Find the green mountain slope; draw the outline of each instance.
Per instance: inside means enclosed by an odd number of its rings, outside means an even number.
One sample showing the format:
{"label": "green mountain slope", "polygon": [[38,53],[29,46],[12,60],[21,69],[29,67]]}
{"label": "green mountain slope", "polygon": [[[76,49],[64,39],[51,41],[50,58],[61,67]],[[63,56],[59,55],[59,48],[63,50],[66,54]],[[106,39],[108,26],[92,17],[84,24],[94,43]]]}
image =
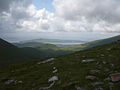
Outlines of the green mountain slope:
{"label": "green mountain slope", "polygon": [[[78,89],[85,90],[112,90],[118,90],[120,89],[119,84],[120,86],[120,82],[112,82],[110,76],[111,74],[118,73],[120,72],[120,64],[119,66],[120,60],[120,55],[119,57],[120,49],[120,43],[114,43],[106,45],[91,48],[87,50],[77,52],[72,54],[60,56],[55,58],[55,59],[52,58],[46,61],[45,59],[44,62],[41,62],[41,60],[28,62],[23,63],[9,66],[10,67],[6,67],[0,68],[1,73],[0,76],[0,89],[3,90],[11,89],[14,90],[31,90],[29,89],[38,90],[42,90],[46,88],[50,88],[50,90],[74,90]],[[88,79],[88,76],[92,76],[93,77],[92,79]],[[57,80],[55,81],[51,82],[53,81],[51,80]],[[10,81],[11,79],[11,83]],[[48,81],[49,79],[49,83]]]}
{"label": "green mountain slope", "polygon": [[[118,40],[120,40],[120,35],[117,36],[105,39],[98,40],[89,42],[84,44],[75,45],[75,46],[68,47],[62,48],[64,47],[59,47],[53,44],[49,44],[51,42],[48,42],[48,44],[43,43],[40,42],[45,42],[46,41],[47,42],[48,40],[56,42],[55,41],[57,42],[56,38],[55,40],[47,39],[43,40],[45,39],[38,39],[34,40],[22,41],[18,43],[15,43],[13,44],[19,47],[30,47],[35,48],[41,50],[42,49],[44,50],[47,49],[45,50],[49,49],[56,50],[69,51],[73,52],[76,51],[83,50],[93,47],[102,45],[107,44],[114,42]],[[60,42],[59,39],[58,41]],[[62,40],[61,42],[63,42]]]}
{"label": "green mountain slope", "polygon": [[53,44],[49,44],[38,42],[25,42],[23,43],[13,43],[15,46],[20,47],[30,47],[42,50],[44,50],[50,49],[57,50],[61,48]]}
{"label": "green mountain slope", "polygon": [[98,40],[89,42],[84,44],[77,45],[72,47],[65,48],[63,49],[68,50],[77,51],[87,49],[93,47],[102,45],[107,44],[111,44],[109,43],[115,42],[119,40],[120,40],[120,35],[117,36],[105,39]]}
{"label": "green mountain slope", "polygon": [[[23,44],[22,43],[21,48],[19,48],[15,46],[10,43],[7,42],[7,41],[0,39],[0,66],[11,64],[17,63],[19,62],[23,62],[27,60],[30,60],[44,58],[53,57],[65,54],[70,53],[70,51],[56,50],[54,50],[58,48],[56,47],[58,46],[54,47],[56,45],[47,44],[33,43],[35,44],[31,43]],[[28,46],[29,47],[24,47],[24,46]]]}
{"label": "green mountain slope", "polygon": [[13,45],[1,39],[0,40],[0,65],[4,65],[5,64],[19,62],[21,58],[21,62],[23,59],[23,61],[29,57],[24,57],[24,54],[20,49]]}

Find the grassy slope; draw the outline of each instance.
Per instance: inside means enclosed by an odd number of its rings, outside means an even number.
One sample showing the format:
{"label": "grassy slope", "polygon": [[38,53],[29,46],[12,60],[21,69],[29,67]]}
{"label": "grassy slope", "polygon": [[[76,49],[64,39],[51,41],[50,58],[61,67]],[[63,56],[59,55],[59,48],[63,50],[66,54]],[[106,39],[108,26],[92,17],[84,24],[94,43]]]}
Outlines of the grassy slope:
{"label": "grassy slope", "polygon": [[65,54],[66,53],[68,52],[63,52],[61,51],[61,52],[49,50],[50,51],[46,50],[39,50],[35,48],[31,47],[29,47],[19,48],[15,46],[10,43],[9,43],[6,41],[2,39],[0,39],[0,66],[11,64],[17,63],[19,62],[23,62],[27,60],[30,60],[43,58],[54,57],[54,56],[63,55],[63,53]]}
{"label": "grassy slope", "polygon": [[55,50],[59,49],[59,47],[53,44],[47,44],[39,42],[28,42],[24,43],[12,43],[16,46],[21,47],[30,47],[44,50],[47,49],[51,49]]}
{"label": "grassy slope", "polygon": [[117,36],[105,39],[98,40],[90,42],[83,44],[77,45],[72,47],[64,48],[64,50],[68,50],[77,51],[87,49],[93,47],[102,45],[107,44],[114,42],[118,40],[120,40],[120,35]]}
{"label": "grassy slope", "polygon": [[[120,43],[112,43],[114,44],[105,45],[97,47],[92,48],[87,50],[81,51],[71,54],[58,57],[55,58],[55,61],[52,62],[53,64],[50,64],[51,62],[47,63],[38,65],[39,64],[35,64],[40,61],[34,61],[18,64],[9,66],[9,67],[0,68],[0,73],[1,71],[0,78],[0,90],[33,90],[38,90],[40,87],[47,86],[51,83],[49,83],[46,81],[51,77],[55,75],[59,77],[59,79],[55,84],[50,90],[76,90],[76,88],[74,87],[78,86],[87,90],[93,90],[98,87],[101,87],[105,89],[103,90],[109,90],[109,83],[112,81],[104,81],[105,78],[109,77],[109,76],[111,73],[120,72],[120,64],[119,66],[120,60],[120,54],[119,56],[120,50]],[[3,78],[18,80],[23,81],[23,83],[21,84],[15,84],[17,85],[12,84],[8,85],[4,85],[4,81],[5,82]],[[87,80],[84,78],[88,75],[93,75],[97,77],[97,79],[93,80]],[[92,83],[97,81],[105,82],[103,83],[105,84],[95,86],[94,88],[91,84]],[[120,82],[114,83],[113,90],[119,90],[120,88]],[[96,62],[82,63],[80,62],[85,59],[94,59],[95,61]],[[100,72],[92,74],[90,71],[91,70],[96,70],[94,69],[100,70]],[[56,67],[58,70],[58,72],[54,74],[52,73],[53,69],[53,67]],[[96,65],[97,62],[101,63],[98,65]],[[107,62],[105,63],[107,64],[103,64],[103,61]],[[111,64],[115,64],[114,65],[112,68]],[[108,68],[108,71],[104,71],[107,70]]]}

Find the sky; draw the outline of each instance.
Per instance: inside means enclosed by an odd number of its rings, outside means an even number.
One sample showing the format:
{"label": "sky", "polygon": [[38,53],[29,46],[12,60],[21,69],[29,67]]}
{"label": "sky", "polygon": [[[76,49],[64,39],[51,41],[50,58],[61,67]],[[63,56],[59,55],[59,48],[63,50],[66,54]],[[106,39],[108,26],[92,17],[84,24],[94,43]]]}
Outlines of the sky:
{"label": "sky", "polygon": [[0,38],[2,38],[11,42],[16,41],[28,40],[33,39],[43,38],[60,39],[66,39],[90,41],[100,39],[111,37],[120,34],[120,0],[0,0]]}

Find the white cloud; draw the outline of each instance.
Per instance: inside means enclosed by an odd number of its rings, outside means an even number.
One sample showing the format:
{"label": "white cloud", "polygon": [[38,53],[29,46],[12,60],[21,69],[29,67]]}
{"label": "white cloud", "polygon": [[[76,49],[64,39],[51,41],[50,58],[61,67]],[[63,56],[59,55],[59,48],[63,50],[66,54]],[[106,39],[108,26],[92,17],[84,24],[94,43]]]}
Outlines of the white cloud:
{"label": "white cloud", "polygon": [[15,32],[16,35],[18,33],[21,32],[25,33],[30,32],[91,32],[110,33],[120,33],[120,5],[119,7],[120,1],[116,0],[71,0],[55,0],[53,1],[53,5],[55,9],[55,13],[47,11],[45,8],[38,10],[36,8],[33,4],[32,1],[34,0],[3,0],[5,1],[0,1],[0,35],[4,35],[6,33],[11,33]]}

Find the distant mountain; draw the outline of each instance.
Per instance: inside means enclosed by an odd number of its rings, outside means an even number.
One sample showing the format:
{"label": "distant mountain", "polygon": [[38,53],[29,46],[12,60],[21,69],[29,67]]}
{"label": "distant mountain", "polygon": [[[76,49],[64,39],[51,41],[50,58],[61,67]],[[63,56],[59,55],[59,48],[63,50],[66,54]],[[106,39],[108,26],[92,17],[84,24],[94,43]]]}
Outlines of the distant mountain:
{"label": "distant mountain", "polygon": [[68,40],[54,39],[33,39],[35,40],[30,40],[20,41],[19,43],[23,44],[24,43],[33,42],[46,43],[58,45],[58,46],[63,45],[67,45],[67,43],[70,44],[71,42],[71,45],[77,43],[81,44],[86,42],[87,41],[75,40]]}
{"label": "distant mountain", "polygon": [[66,47],[67,46],[61,47],[57,45],[47,43],[46,45],[46,43],[42,43],[42,42],[50,40],[51,41],[58,41],[60,40],[52,39],[54,40],[48,39],[44,40],[44,39],[31,40],[27,41],[22,41],[18,43],[15,43],[13,44],[19,47],[30,47],[35,48],[41,50],[47,50],[48,49],[55,50],[70,51],[72,52],[86,49],[93,47],[102,45],[107,44],[109,44],[118,40],[120,40],[120,35],[117,36],[105,39],[98,40],[89,42],[83,44],[73,45],[75,46],[71,45],[73,46],[69,45],[69,48],[68,46]]}
{"label": "distant mountain", "polygon": [[20,43],[22,42],[17,43],[13,43],[15,46],[20,47],[30,47],[44,50],[49,49],[51,49],[56,50],[61,48],[53,44],[44,43],[38,42],[32,41],[34,42],[30,41],[30,42],[26,42],[22,43],[24,42]]}
{"label": "distant mountain", "polygon": [[105,44],[109,44],[117,41],[120,40],[120,35],[117,36],[105,39],[98,40],[89,42],[84,44],[76,45],[72,47],[64,48],[67,50],[77,51],[86,49],[97,46],[104,45]]}

